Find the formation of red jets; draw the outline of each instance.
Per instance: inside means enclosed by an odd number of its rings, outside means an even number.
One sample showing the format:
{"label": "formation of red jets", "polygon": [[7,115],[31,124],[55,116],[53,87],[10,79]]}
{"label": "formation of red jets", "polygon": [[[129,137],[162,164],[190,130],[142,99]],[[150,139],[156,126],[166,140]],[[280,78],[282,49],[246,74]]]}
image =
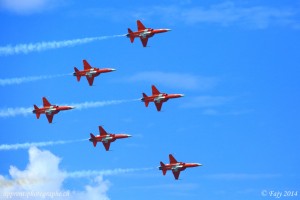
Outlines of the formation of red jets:
{"label": "formation of red jets", "polygon": [[[76,76],[78,83],[83,75],[85,76],[90,86],[92,86],[95,78],[101,74],[116,71],[115,69],[111,68],[102,68],[102,69],[93,67],[85,60],[83,60],[83,70],[78,70],[75,66],[73,76]],[[170,99],[183,97],[183,94],[172,94],[162,93],[155,87],[157,86],[152,85],[152,95],[148,96],[144,93],[142,93],[141,101],[144,102],[147,108],[150,102],[152,102],[155,104],[157,111],[161,111],[163,103]],[[147,28],[142,24],[140,20],[137,20],[138,31],[134,32],[128,28],[128,33],[126,36],[130,38],[131,43],[133,43],[135,38],[139,37],[144,47],[146,47],[148,42],[149,38],[156,34],[170,31],[170,29],[157,29]],[[116,134],[108,133],[104,130],[102,126],[99,126],[99,132],[100,134],[96,136],[92,133],[90,133],[89,141],[92,142],[95,148],[98,142],[100,142],[103,144],[106,151],[109,151],[111,142],[121,139],[131,137],[131,135],[125,134]],[[45,114],[49,123],[52,123],[54,115],[61,111],[73,109],[73,106],[61,106],[53,105],[43,96],[43,107],[39,108],[38,106],[34,105],[34,110],[32,111],[36,116],[38,120],[41,114]],[[165,164],[160,162],[159,170],[162,170],[164,176],[168,170],[172,170],[174,176],[177,181],[181,171],[186,170],[184,169],[192,167],[203,166],[198,163],[189,163],[179,162],[174,158],[172,154],[169,154],[170,164]]]}

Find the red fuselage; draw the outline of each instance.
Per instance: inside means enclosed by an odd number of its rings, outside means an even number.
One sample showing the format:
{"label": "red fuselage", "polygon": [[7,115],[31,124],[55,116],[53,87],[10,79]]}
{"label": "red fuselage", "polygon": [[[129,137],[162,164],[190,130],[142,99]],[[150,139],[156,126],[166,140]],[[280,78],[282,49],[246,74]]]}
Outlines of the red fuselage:
{"label": "red fuselage", "polygon": [[112,134],[108,133],[104,130],[102,126],[99,126],[99,132],[101,133],[97,136],[93,135],[95,134],[90,133],[90,137],[89,141],[92,142],[95,148],[98,142],[102,142],[107,152],[108,150],[109,152],[111,142],[113,142],[118,139],[126,138],[131,137],[131,135],[125,134]]}
{"label": "red fuselage", "polygon": [[94,137],[96,138],[90,138],[89,141],[92,142],[96,141],[97,142],[113,142],[117,139],[121,139],[131,137],[131,135],[125,134],[108,134],[106,135],[99,135]]}
{"label": "red fuselage", "polygon": [[169,164],[165,164],[162,162],[160,162],[159,170],[162,170],[163,175],[166,175],[167,171],[170,170],[171,170],[174,176],[175,180],[178,180],[180,175],[180,172],[186,170],[184,169],[193,167],[202,166],[202,164],[196,163],[190,163],[178,162],[171,153],[170,155],[169,153],[169,158],[170,162]]}
{"label": "red fuselage", "polygon": [[165,164],[165,167],[159,166],[159,170],[166,170],[183,171],[187,168],[202,166],[202,164],[196,163],[189,163],[179,162],[177,163],[169,164]]}
{"label": "red fuselage", "polygon": [[128,34],[126,35],[129,39],[130,38],[131,43],[133,43],[135,38],[139,37],[142,43],[143,47],[146,47],[148,42],[148,40],[149,38],[154,36],[155,34],[167,32],[171,30],[172,29],[158,29],[146,28],[139,19],[138,21],[137,19],[137,26],[138,30],[134,32],[129,27],[128,30]]}
{"label": "red fuselage", "polygon": [[141,100],[144,102],[156,102],[160,103],[161,102],[165,102],[169,100],[169,99],[182,97],[185,95],[181,94],[170,94],[163,93],[159,94],[145,97],[144,96]]}
{"label": "red fuselage", "polygon": [[90,68],[90,69],[78,71],[73,73],[74,76],[82,76],[93,77],[97,77],[99,74],[104,73],[115,71],[115,69],[109,68],[105,68],[101,69],[97,68]]}
{"label": "red fuselage", "polygon": [[155,34],[167,32],[171,30],[172,29],[158,29],[146,28],[146,29],[130,33],[130,34],[127,34],[127,37],[131,38],[131,34],[135,39],[136,37],[145,38],[149,38],[154,36]]}
{"label": "red fuselage", "polygon": [[32,112],[35,114],[46,114],[53,115],[59,113],[60,111],[73,109],[75,107],[71,106],[64,106],[50,105],[52,106],[41,107],[43,108],[34,109]]}

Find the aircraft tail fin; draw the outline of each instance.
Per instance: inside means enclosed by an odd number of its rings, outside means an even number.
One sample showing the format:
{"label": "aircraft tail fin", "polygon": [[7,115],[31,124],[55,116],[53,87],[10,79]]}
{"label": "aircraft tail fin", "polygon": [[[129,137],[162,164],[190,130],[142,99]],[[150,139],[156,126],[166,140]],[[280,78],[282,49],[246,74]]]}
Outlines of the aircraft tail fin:
{"label": "aircraft tail fin", "polygon": [[96,137],[91,133],[90,133],[91,139],[93,143],[93,145],[95,148],[97,144]]}
{"label": "aircraft tail fin", "polygon": [[133,43],[135,38],[133,34],[133,32],[129,27],[128,30],[128,35],[130,39],[131,43]]}
{"label": "aircraft tail fin", "polygon": [[76,75],[77,79],[78,83],[79,82],[81,77],[78,72],[80,71],[75,67],[74,68],[75,73],[74,74]]}
{"label": "aircraft tail fin", "polygon": [[143,94],[143,99],[145,103],[145,106],[148,107],[149,103],[149,101],[145,100],[148,96],[144,93]]}
{"label": "aircraft tail fin", "polygon": [[41,118],[40,117],[40,113],[36,111],[40,109],[35,105],[34,104],[34,109],[37,119]]}
{"label": "aircraft tail fin", "polygon": [[162,162],[160,162],[161,167],[160,167],[163,173],[163,175],[165,175],[167,171],[166,168],[165,164]]}

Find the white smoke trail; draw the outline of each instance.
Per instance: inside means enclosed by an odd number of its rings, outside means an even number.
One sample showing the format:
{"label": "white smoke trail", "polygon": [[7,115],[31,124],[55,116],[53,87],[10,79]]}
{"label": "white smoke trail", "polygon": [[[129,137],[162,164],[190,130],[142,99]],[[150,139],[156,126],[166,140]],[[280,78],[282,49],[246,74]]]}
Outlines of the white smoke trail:
{"label": "white smoke trail", "polygon": [[80,171],[68,172],[67,175],[68,178],[86,178],[94,176],[103,176],[116,175],[124,173],[127,173],[141,171],[145,171],[153,169],[154,168],[130,168],[126,169],[116,168],[118,169],[108,170],[88,170]]}
{"label": "white smoke trail", "polygon": [[64,76],[71,75],[69,74],[60,74],[56,75],[52,75],[38,76],[25,77],[13,78],[4,79],[0,79],[0,86],[12,85],[17,84],[21,84],[23,83],[36,81],[40,80],[51,79]]}
{"label": "white smoke trail", "polygon": [[[136,101],[141,99],[133,99],[131,100],[118,100],[102,101],[86,102],[75,104],[62,104],[65,105],[70,105],[75,107],[75,109],[80,110],[84,109],[101,107],[110,105],[119,104],[127,102]],[[0,109],[0,118],[9,117],[14,117],[20,115],[26,116],[30,114],[32,114],[33,107],[26,107],[28,108],[22,107],[18,107],[20,108],[6,108]]]}
{"label": "white smoke trail", "polygon": [[108,39],[110,38],[121,37],[125,36],[124,34],[122,35],[105,36],[97,37],[91,37],[78,39],[68,40],[58,41],[44,42],[25,44],[19,44],[14,46],[10,45],[0,47],[0,55],[7,55],[22,54],[20,53],[26,54],[37,51],[38,52],[47,50],[51,49],[55,49],[59,48],[76,46],[77,45],[84,44],[96,41]]}
{"label": "white smoke trail", "polygon": [[119,104],[127,102],[133,101],[135,100],[112,100],[108,101],[101,101],[89,102],[85,102],[77,104],[73,104],[71,105],[76,107],[75,108],[80,110],[84,109],[91,108],[101,107],[109,105]]}
{"label": "white smoke trail", "polygon": [[38,142],[34,143],[30,143],[14,144],[4,144],[0,145],[0,151],[11,150],[25,149],[29,148],[33,146],[40,147],[51,146],[56,145],[60,145],[65,144],[79,142],[88,140],[86,139],[82,139],[80,140],[70,140],[62,141],[64,140],[56,141]]}
{"label": "white smoke trail", "polygon": [[28,115],[32,113],[33,107],[32,108],[28,107],[27,108],[23,107],[18,107],[20,108],[8,108],[0,109],[0,117],[4,118],[5,117],[13,117],[18,115],[22,115],[24,116]]}

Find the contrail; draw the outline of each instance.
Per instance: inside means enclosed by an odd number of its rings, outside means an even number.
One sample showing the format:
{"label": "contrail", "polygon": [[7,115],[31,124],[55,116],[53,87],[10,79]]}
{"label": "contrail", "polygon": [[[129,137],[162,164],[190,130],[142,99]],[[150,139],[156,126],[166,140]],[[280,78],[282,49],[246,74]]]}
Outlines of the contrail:
{"label": "contrail", "polygon": [[22,54],[27,54],[31,52],[38,52],[47,50],[52,49],[56,49],[66,47],[70,47],[82,44],[90,43],[95,41],[104,40],[117,37],[122,37],[126,35],[122,34],[124,35],[103,36],[97,37],[90,37],[78,39],[68,40],[59,41],[43,42],[24,44],[19,44],[14,46],[10,45],[0,47],[0,55],[10,55],[19,54],[24,53]]}
{"label": "contrail", "polygon": [[[133,99],[131,100],[118,100],[100,101],[96,101],[86,102],[74,104],[61,104],[64,105],[68,105],[75,106],[75,110],[80,110],[84,109],[101,107],[110,105],[114,105],[128,102],[140,100],[141,99]],[[26,116],[30,114],[32,114],[33,107],[20,107],[18,108],[4,108],[0,109],[0,118],[10,117],[14,117],[20,115]]]}
{"label": "contrail", "polygon": [[20,108],[8,108],[0,109],[0,117],[4,118],[5,117],[13,117],[18,115],[22,115],[25,116],[32,113],[33,107],[26,107],[28,108],[22,107],[18,107]]}
{"label": "contrail", "polygon": [[145,171],[153,169],[154,168],[127,168],[129,169],[115,168],[117,169],[109,170],[88,170],[80,171],[68,172],[67,175],[68,178],[86,178],[94,176],[103,176],[116,175],[124,173],[127,173],[141,171]]}
{"label": "contrail", "polygon": [[59,74],[57,75],[52,75],[36,76],[26,77],[12,78],[4,79],[0,79],[0,86],[12,85],[21,84],[23,83],[36,81],[40,80],[51,79],[64,76],[71,75],[69,74]]}
{"label": "contrail", "polygon": [[136,101],[138,99],[133,99],[131,100],[118,100],[102,101],[86,102],[81,103],[77,104],[72,104],[70,105],[75,106],[75,108],[80,110],[84,109],[91,108],[101,107],[109,105],[119,104],[132,101]]}
{"label": "contrail", "polygon": [[4,144],[0,145],[0,151],[11,150],[25,149],[29,148],[33,146],[40,147],[51,146],[56,145],[60,145],[65,144],[79,142],[88,140],[86,139],[81,139],[79,140],[68,140],[50,141],[44,142],[28,143],[10,144]]}

